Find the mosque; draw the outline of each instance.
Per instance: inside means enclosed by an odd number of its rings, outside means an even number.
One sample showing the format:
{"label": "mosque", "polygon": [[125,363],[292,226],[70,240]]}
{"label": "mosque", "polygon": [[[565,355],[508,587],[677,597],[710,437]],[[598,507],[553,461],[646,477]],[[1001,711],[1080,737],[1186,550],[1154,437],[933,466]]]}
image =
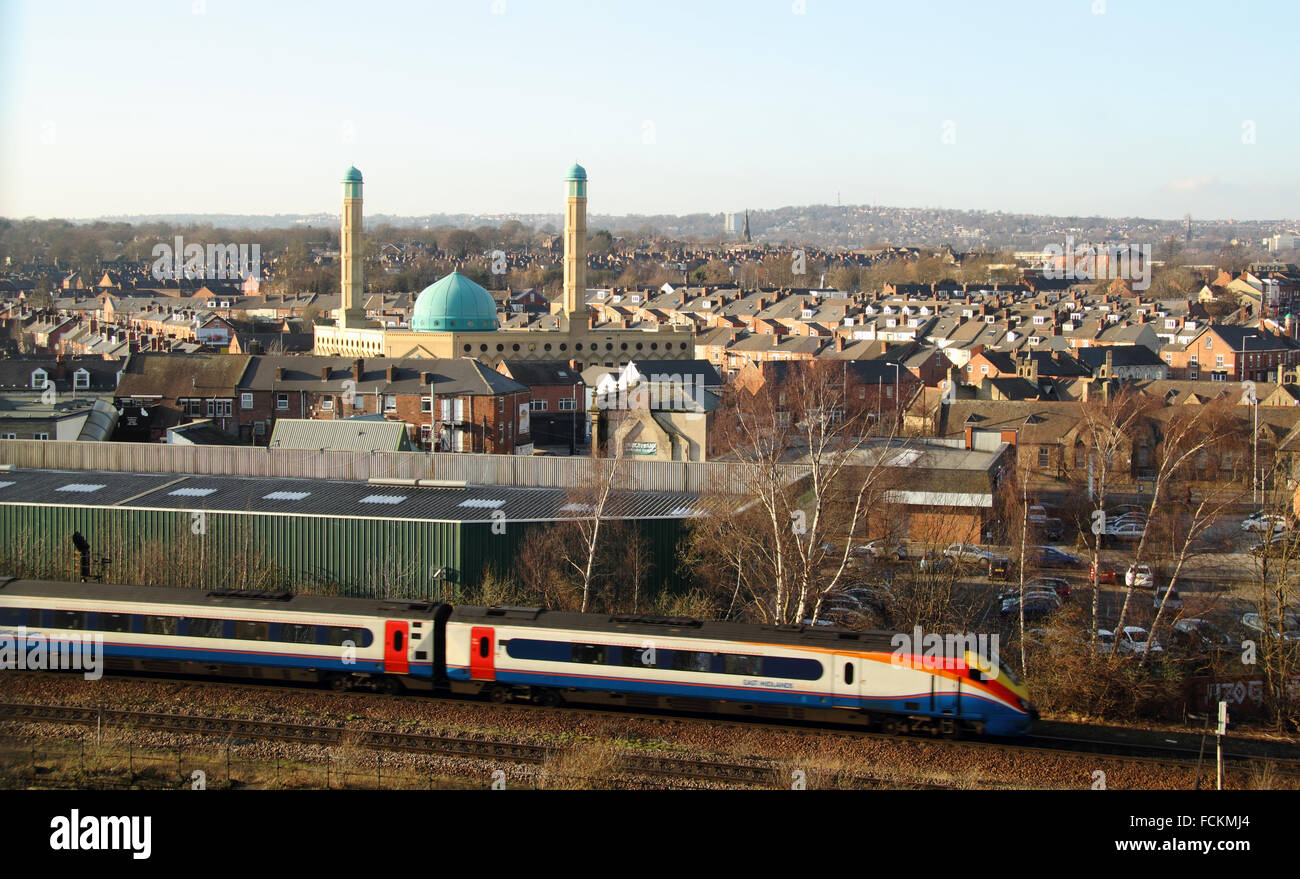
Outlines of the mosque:
{"label": "mosque", "polygon": [[473,357],[492,367],[504,360],[577,360],[583,368],[595,366],[621,367],[631,360],[689,360],[694,358],[694,331],[594,326],[586,304],[587,173],[575,163],[565,175],[568,189],[564,233],[563,296],[552,305],[556,329],[499,329],[496,302],[485,288],[455,271],[425,288],[415,301],[409,329],[388,329],[365,316],[362,253],[362,175],[354,166],[345,172],[341,235],[341,306],[335,313],[335,326],[315,326],[314,353],[318,355],[400,358],[418,357],[435,358]]}

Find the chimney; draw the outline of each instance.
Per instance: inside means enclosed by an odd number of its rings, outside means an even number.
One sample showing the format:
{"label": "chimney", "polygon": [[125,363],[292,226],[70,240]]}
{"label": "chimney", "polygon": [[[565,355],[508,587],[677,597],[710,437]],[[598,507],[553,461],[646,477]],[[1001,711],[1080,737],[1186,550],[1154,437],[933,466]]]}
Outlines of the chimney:
{"label": "chimney", "polygon": [[966,450],[973,450],[973,427],[967,425],[964,430],[964,442]]}
{"label": "chimney", "polygon": [[423,371],[420,374],[420,382],[422,386],[428,386],[433,384],[433,372]]}
{"label": "chimney", "polygon": [[836,352],[842,352],[844,349],[844,338],[841,336],[837,336],[835,342],[835,348]]}
{"label": "chimney", "polygon": [[392,383],[397,380],[397,369],[396,365],[389,365],[386,370],[387,382]]}
{"label": "chimney", "polygon": [[364,361],[361,357],[354,360],[352,369],[353,379],[358,382],[360,382],[362,378]]}
{"label": "chimney", "polygon": [[285,371],[284,367],[276,367],[276,381],[283,381],[285,376]]}
{"label": "chimney", "polygon": [[330,366],[326,365],[321,368],[321,381],[328,381],[332,370]]}

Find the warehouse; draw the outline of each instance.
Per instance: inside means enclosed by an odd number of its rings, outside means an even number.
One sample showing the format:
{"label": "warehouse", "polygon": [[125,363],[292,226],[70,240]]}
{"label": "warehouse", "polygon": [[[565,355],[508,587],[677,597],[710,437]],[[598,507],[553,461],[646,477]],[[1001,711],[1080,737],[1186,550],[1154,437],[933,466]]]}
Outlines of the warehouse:
{"label": "warehouse", "polygon": [[[76,577],[80,560],[72,536],[79,533],[89,545],[92,578],[159,585],[165,580],[189,582],[198,587],[293,587],[296,591],[379,597],[418,597],[457,601],[492,569],[509,573],[528,530],[579,516],[592,508],[579,493],[552,488],[524,488],[403,480],[352,481],[83,471],[0,469],[0,560],[13,574]],[[685,519],[700,514],[695,494],[617,491],[611,495],[605,520],[634,522],[648,542],[658,580],[671,588],[676,574],[676,546]]]}

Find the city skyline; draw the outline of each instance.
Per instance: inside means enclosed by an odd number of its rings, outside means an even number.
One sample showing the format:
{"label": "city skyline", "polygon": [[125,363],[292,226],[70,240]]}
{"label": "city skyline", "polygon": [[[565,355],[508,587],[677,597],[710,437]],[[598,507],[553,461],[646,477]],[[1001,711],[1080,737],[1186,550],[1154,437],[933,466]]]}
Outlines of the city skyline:
{"label": "city skyline", "polygon": [[[79,218],[168,213],[282,214],[332,212],[327,184],[350,164],[364,169],[375,215],[550,213],[563,183],[558,170],[577,160],[592,170],[596,214],[686,214],[838,203],[1048,215],[1269,220],[1295,217],[1300,187],[1290,148],[1300,130],[1285,78],[1228,73],[1195,48],[1232,34],[1283,31],[1300,21],[1300,11],[1280,4],[1186,4],[1173,19],[1165,9],[1097,0],[1043,9],[1028,3],[1001,3],[1000,15],[947,3],[865,9],[819,1],[716,5],[551,3],[499,0],[422,7],[393,4],[362,20],[345,4],[322,4],[311,14],[219,0],[103,8],[5,2],[1,7],[0,215]],[[111,43],[112,61],[92,60]]]}

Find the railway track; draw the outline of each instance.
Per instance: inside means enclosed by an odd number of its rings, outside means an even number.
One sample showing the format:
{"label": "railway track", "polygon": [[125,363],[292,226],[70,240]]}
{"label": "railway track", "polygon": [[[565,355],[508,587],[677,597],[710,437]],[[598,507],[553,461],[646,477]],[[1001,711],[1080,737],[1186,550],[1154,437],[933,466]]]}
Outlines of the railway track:
{"label": "railway track", "polygon": [[[327,746],[344,744],[373,750],[468,758],[498,763],[543,764],[572,749],[568,747],[496,740],[475,736],[444,734],[436,735],[351,729],[344,726],[165,713],[92,707],[3,702],[0,706],[0,721],[122,727],[227,738],[251,738]],[[616,770],[626,775],[773,787],[783,767],[771,761],[733,762],[628,752],[615,755]],[[837,780],[839,788],[878,788],[883,780],[868,773],[856,773],[848,777],[841,773]],[[941,789],[942,785],[918,783],[915,787]]]}
{"label": "railway track", "polygon": [[[1088,758],[1159,767],[1193,768],[1202,765],[1213,766],[1213,746],[1206,749],[1054,735],[1032,734],[1021,739],[970,738],[950,739],[872,731],[846,724],[793,721],[721,718],[711,715],[589,706],[544,707],[527,703],[488,703],[457,696],[391,695],[362,691],[339,692],[311,689],[312,694],[327,694],[331,697],[394,700],[446,701],[457,705],[520,711],[562,719],[629,720],[669,724],[705,724],[716,728],[775,731],[809,737],[850,736],[894,742],[915,742],[975,752],[999,751],[1032,755],[1051,753],[1067,758]],[[565,750],[551,746],[517,744],[503,750],[492,750],[494,743],[470,736],[434,735],[356,731],[361,747],[539,764]],[[342,727],[270,721],[230,720],[241,725],[242,735],[307,743],[336,744]],[[713,761],[697,760],[697,773],[689,772],[689,760],[674,758],[661,774],[718,781],[759,778],[753,770],[764,769],[770,782],[775,767],[744,764],[723,765]],[[1249,754],[1225,750],[1223,757],[1227,767],[1248,768],[1270,764],[1278,775],[1300,778],[1300,759],[1264,754]],[[222,724],[226,719],[161,714],[149,723],[167,724],[148,727],[165,731],[222,734],[185,725],[205,720]],[[262,691],[277,687],[291,693],[301,689],[283,684],[191,678],[167,678],[205,686]],[[627,753],[619,755],[628,772],[655,774],[651,769],[658,759]],[[150,713],[111,709],[118,714],[144,718]],[[7,703],[0,703],[0,720],[13,719],[5,714]],[[154,676],[118,675],[124,678],[159,680]],[[31,706],[27,708],[57,710],[63,706]],[[865,773],[859,781],[870,782],[874,778]],[[80,708],[93,713],[100,709]],[[269,731],[258,735],[259,727]]]}

